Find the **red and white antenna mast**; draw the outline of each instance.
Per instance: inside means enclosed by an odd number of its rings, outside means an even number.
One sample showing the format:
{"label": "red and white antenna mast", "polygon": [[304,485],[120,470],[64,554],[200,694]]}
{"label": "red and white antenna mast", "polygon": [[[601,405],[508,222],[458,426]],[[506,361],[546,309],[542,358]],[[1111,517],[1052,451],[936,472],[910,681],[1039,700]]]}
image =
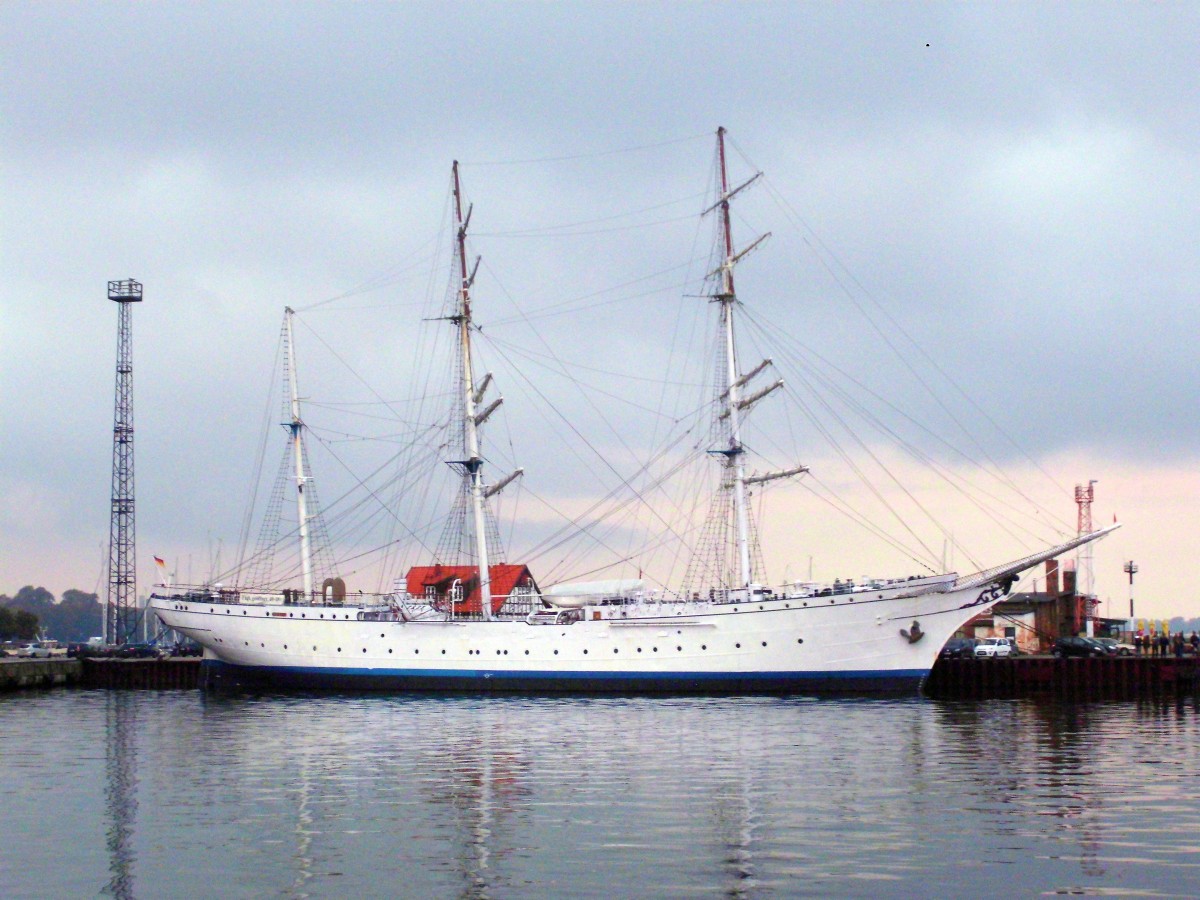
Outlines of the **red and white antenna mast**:
{"label": "red and white antenna mast", "polygon": [[[1087,605],[1087,633],[1090,637],[1093,633],[1093,623],[1096,600],[1094,590],[1093,545],[1089,542],[1079,549],[1077,559],[1077,577],[1080,582],[1076,590],[1084,596],[1084,601]],[[1075,488],[1075,500],[1078,509],[1077,528],[1078,537],[1093,532],[1091,505],[1094,499],[1094,486],[1098,481],[1093,479],[1085,485],[1077,484]]]}

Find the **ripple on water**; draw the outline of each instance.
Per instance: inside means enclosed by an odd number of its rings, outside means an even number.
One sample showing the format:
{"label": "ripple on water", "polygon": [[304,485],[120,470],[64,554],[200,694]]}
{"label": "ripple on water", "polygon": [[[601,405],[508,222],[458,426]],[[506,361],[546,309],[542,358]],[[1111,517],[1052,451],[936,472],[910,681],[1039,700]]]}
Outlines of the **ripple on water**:
{"label": "ripple on water", "polygon": [[920,700],[680,699],[262,696],[57,691],[0,698],[0,793],[7,833],[27,835],[0,846],[0,868],[16,875],[15,896],[94,895],[117,877],[139,897],[177,896],[182,886],[209,888],[219,870],[221,893],[234,897],[332,895],[512,896],[526,894],[577,896],[837,895],[895,897],[966,885],[981,893],[1189,894],[1200,880],[1197,856],[1200,719],[1195,704],[940,703]]}

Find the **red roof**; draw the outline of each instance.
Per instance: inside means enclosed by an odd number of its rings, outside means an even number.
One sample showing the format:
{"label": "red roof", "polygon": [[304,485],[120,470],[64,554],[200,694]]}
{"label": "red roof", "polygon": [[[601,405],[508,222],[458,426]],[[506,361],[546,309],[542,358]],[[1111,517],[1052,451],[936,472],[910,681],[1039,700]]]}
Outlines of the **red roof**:
{"label": "red roof", "polygon": [[[412,567],[407,574],[407,592],[414,597],[426,596],[428,586],[433,588],[437,598],[442,599],[448,595],[456,582],[461,581],[465,600],[455,605],[455,614],[479,614],[481,610],[479,591],[478,566],[463,566],[434,565]],[[527,566],[519,564],[496,564],[489,567],[491,581],[490,586],[493,613],[497,613],[516,587],[537,587]]]}

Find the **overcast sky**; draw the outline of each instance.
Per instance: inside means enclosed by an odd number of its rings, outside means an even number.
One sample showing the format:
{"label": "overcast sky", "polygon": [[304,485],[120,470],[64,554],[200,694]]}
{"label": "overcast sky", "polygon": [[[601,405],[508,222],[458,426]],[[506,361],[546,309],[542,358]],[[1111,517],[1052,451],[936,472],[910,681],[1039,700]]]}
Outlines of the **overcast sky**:
{"label": "overcast sky", "polygon": [[[446,283],[447,259],[429,260],[444,232],[450,161],[461,159],[478,251],[486,257],[476,291],[485,332],[528,348],[535,339],[501,322],[658,274],[611,307],[537,320],[537,339],[583,359],[655,360],[673,338],[655,327],[682,305],[680,266],[706,254],[698,227],[717,125],[730,129],[735,171],[768,178],[738,210],[741,243],[766,230],[773,239],[740,270],[739,293],[763,318],[866,379],[887,380],[859,305],[884,310],[872,321],[897,324],[1004,433],[991,456],[1015,474],[1057,483],[1037,499],[1073,525],[1072,485],[1097,478],[1096,524],[1120,517],[1126,527],[1096,547],[1096,591],[1116,615],[1128,609],[1123,560],[1139,561],[1139,613],[1200,615],[1200,595],[1181,574],[1200,550],[1198,227],[1200,223],[1200,8],[1194,4],[512,3],[2,3],[0,8],[0,591],[101,587],[108,541],[116,308],[104,294],[107,280],[134,277],[145,284],[145,301],[133,310],[139,584],[153,580],[152,554],[206,571],[216,542],[237,542],[284,305],[301,309],[300,347],[327,340],[387,397],[414,396],[408,356]],[[818,575],[867,574],[839,557],[853,538],[811,539],[786,566],[798,578],[813,555]],[[515,420],[512,453],[542,496],[571,495],[571,474],[548,458],[537,481]],[[1012,548],[976,538],[972,552],[988,563],[1004,561]],[[794,506],[782,520],[809,534],[813,511]],[[309,393],[327,375],[314,358]]]}

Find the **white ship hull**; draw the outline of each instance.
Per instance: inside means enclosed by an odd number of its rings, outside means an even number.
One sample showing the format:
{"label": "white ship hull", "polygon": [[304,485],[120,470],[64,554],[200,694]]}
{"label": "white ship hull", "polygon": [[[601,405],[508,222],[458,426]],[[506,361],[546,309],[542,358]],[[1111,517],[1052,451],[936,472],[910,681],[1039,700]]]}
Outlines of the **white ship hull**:
{"label": "white ship hull", "polygon": [[917,692],[943,645],[968,619],[996,603],[1006,591],[996,583],[955,588],[953,575],[906,583],[903,589],[861,591],[826,597],[764,596],[741,602],[585,606],[570,624],[532,623],[526,619],[410,621],[379,619],[379,608],[212,602],[196,596],[153,596],[151,606],[165,625],[197,641],[204,649],[205,682],[209,684],[266,685],[312,689],[502,691],[613,693],[771,693],[796,691]]}

